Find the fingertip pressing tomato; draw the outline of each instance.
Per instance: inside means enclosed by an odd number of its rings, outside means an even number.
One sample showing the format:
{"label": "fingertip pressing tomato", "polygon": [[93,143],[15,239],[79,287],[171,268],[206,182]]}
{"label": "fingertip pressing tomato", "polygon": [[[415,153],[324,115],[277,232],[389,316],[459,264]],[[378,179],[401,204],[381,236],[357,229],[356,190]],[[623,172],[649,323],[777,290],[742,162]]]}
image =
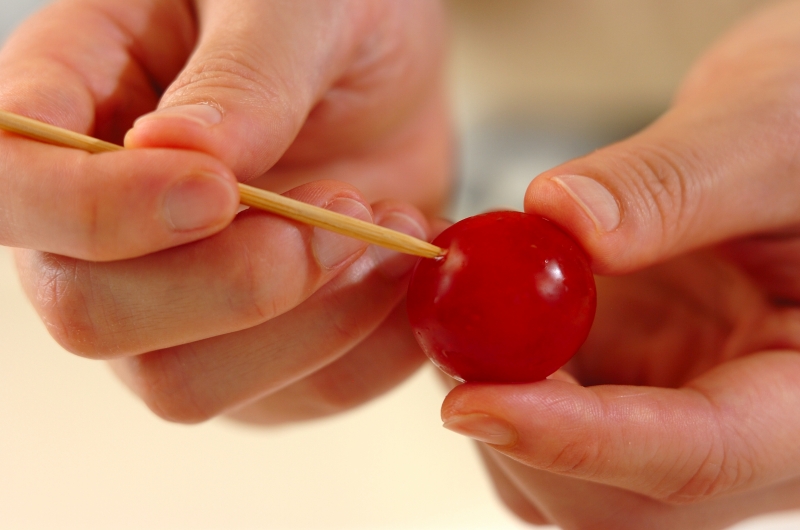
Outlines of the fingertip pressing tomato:
{"label": "fingertip pressing tomato", "polygon": [[530,382],[544,379],[568,361],[586,339],[594,317],[596,302],[596,289],[588,258],[577,242],[549,220],[535,215],[508,211],[488,213],[468,218],[451,226],[432,242],[448,251],[443,258],[421,260],[413,273],[408,292],[408,314],[417,341],[431,360],[446,373],[460,381],[505,383]]}

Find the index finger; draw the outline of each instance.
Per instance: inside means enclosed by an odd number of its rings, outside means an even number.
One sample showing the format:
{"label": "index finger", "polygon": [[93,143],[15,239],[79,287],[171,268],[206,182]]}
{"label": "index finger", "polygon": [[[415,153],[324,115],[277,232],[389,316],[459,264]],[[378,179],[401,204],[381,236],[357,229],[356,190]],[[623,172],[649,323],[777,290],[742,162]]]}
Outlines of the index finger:
{"label": "index finger", "polygon": [[[84,262],[43,253],[19,252],[17,261],[23,287],[52,334],[67,350],[92,358],[111,358],[131,355],[191,342],[247,328],[266,321],[299,304],[356,259],[366,249],[366,244],[358,240],[260,212],[244,212],[227,230],[201,241],[134,259],[107,263]],[[371,210],[354,189],[335,182],[319,182],[288,192],[294,198],[371,222]]]}
{"label": "index finger", "polygon": [[783,481],[800,473],[800,449],[796,443],[800,433],[800,423],[796,417],[800,394],[796,383],[800,378],[800,357],[793,351],[755,354],[724,364],[679,389],[606,385],[586,388],[554,379],[526,385],[488,385],[466,384],[454,389],[443,404],[443,419],[452,430],[471,436],[480,435],[498,451],[536,469],[619,487],[670,503],[690,503],[738,491],[757,488]]}
{"label": "index finger", "polygon": [[[184,152],[153,150],[92,156],[26,140],[3,133],[0,138],[0,244],[41,250],[83,259],[106,260],[129,258],[205,237],[222,229],[232,220],[239,202],[234,175],[223,165],[209,156]],[[169,78],[187,48],[179,5],[184,3],[138,0],[102,9],[89,3],[59,2],[25,22],[0,53],[0,108],[74,130],[118,141],[136,114],[152,109],[157,98],[153,85]],[[145,36],[153,27],[166,26],[170,29],[157,38]],[[153,61],[154,45],[166,47],[160,61]]]}

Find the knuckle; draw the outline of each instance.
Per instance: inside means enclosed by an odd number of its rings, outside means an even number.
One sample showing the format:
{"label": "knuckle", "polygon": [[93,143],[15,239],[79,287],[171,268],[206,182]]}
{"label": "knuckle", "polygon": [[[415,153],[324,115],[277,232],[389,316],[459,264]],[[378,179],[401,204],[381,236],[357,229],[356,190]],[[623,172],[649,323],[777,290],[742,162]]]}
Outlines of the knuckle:
{"label": "knuckle", "polygon": [[[76,178],[71,182],[73,190],[71,193],[74,204],[70,245],[74,256],[82,259],[94,261],[101,261],[114,258],[114,251],[112,242],[114,238],[107,237],[110,228],[116,225],[108,209],[104,207],[104,201],[96,187],[84,185],[94,179]],[[84,159],[84,166],[79,168],[75,175],[79,176],[91,174],[95,170],[88,166],[88,159]]]}
{"label": "knuckle", "polygon": [[712,446],[708,453],[690,474],[688,479],[676,489],[659,499],[668,504],[678,505],[695,504],[730,492],[749,482],[753,475],[753,466],[750,459],[735,455],[727,442],[719,441]]}
{"label": "knuckle", "polygon": [[202,61],[198,61],[185,71],[170,90],[179,91],[189,85],[207,83],[214,86],[243,87],[256,86],[263,78],[258,69],[258,60],[247,47],[228,42],[224,47],[218,47],[205,53]]}
{"label": "knuckle", "polygon": [[225,281],[227,285],[228,305],[236,316],[238,321],[252,325],[260,324],[282,313],[282,299],[278,293],[284,294],[280,289],[277,293],[274,288],[274,276],[271,264],[269,260],[262,259],[262,254],[256,249],[251,249],[240,245],[236,254],[237,259],[230,261],[231,265],[227,270]]}
{"label": "knuckle", "polygon": [[96,327],[87,306],[87,295],[84,291],[84,269],[88,265],[75,259],[42,253],[32,266],[33,270],[33,303],[50,334],[63,348],[75,354],[91,358],[102,358],[101,353],[96,346],[97,338]]}
{"label": "knuckle", "polygon": [[261,70],[259,59],[246,47],[229,43],[225,48],[210,52],[192,68],[187,69],[168,90],[169,98],[179,100],[192,98],[196,90],[216,89],[231,90],[245,93],[246,100],[260,107],[268,107],[273,111],[280,111],[270,115],[272,119],[279,120],[283,117],[287,118],[294,114],[296,102],[292,88],[282,81],[282,76],[271,76]]}
{"label": "knuckle", "polygon": [[206,400],[196,389],[182,364],[181,353],[173,350],[160,350],[126,360],[133,365],[130,370],[133,375],[131,380],[137,394],[153,413],[167,421],[177,423],[194,424],[209,420],[221,412]]}
{"label": "knuckle", "polygon": [[689,456],[680,476],[686,476],[686,480],[667,488],[665,493],[656,497],[663,502],[674,505],[693,504],[731,492],[749,484],[754,478],[756,471],[756,453],[749,445],[747,441],[750,437],[746,433],[738,432],[735,427],[736,422],[726,421],[726,412],[703,389],[695,388],[698,393],[705,398],[710,408],[706,424],[711,427],[704,438],[709,441],[704,454]]}
{"label": "knuckle", "polygon": [[[329,343],[340,348],[344,348],[355,344],[365,337],[369,331],[368,325],[372,323],[372,319],[366,320],[360,315],[347,310],[352,303],[347,297],[345,293],[341,292],[334,288],[325,288],[326,296],[321,297],[330,331]],[[386,316],[376,312],[373,316]]]}
{"label": "knuckle", "polygon": [[[559,437],[559,443],[541,447],[540,455],[536,459],[535,467],[553,473],[590,480],[603,470],[604,466],[608,459],[603,449],[609,447],[601,436],[588,436],[579,434],[580,431],[565,427],[574,434],[570,436]],[[563,397],[549,403],[551,407],[563,402],[567,415],[562,417],[565,425],[575,426],[584,423],[587,417],[602,417],[608,414],[602,401],[596,397],[590,401],[577,401],[569,402]]]}
{"label": "knuckle", "polygon": [[232,250],[233,258],[226,260],[225,272],[222,281],[226,288],[228,309],[236,316],[237,321],[250,326],[256,325],[276,317],[291,309],[307,297],[315,290],[319,277],[300,264],[287,276],[287,271],[279,262],[274,247],[275,241],[248,240],[239,244]]}
{"label": "knuckle", "polygon": [[584,478],[590,478],[596,473],[598,464],[601,460],[601,452],[599,444],[583,439],[565,444],[557,454],[547,463],[542,467],[546,471],[568,475],[578,475]]}
{"label": "knuckle", "polygon": [[[170,86],[162,100],[174,105],[202,102],[217,108],[222,112],[237,112],[239,120],[250,122],[251,127],[236,129],[235,146],[232,150],[208,145],[209,153],[218,157],[235,169],[241,178],[256,177],[265,173],[276,163],[288,146],[287,140],[295,137],[300,129],[315,95],[309,92],[307,87],[292,81],[293,74],[279,71],[280,65],[266,70],[252,51],[243,46],[229,45],[205,54],[201,61],[196,61]],[[258,136],[246,132],[258,129]],[[269,127],[261,127],[265,123],[269,123]],[[265,145],[273,148],[264,149]]]}
{"label": "knuckle", "polygon": [[637,143],[635,150],[624,151],[620,159],[626,171],[622,174],[630,174],[633,178],[628,182],[633,196],[639,198],[641,204],[632,206],[641,209],[642,217],[647,218],[660,229],[662,243],[668,243],[672,240],[680,240],[684,231],[688,229],[702,199],[702,179],[696,177],[698,169],[693,162],[694,157],[680,146]]}
{"label": "knuckle", "polygon": [[102,275],[96,269],[97,265],[89,262],[47,253],[38,253],[23,266],[27,269],[22,277],[34,306],[50,335],[66,350],[74,354],[91,359],[111,359],[127,353],[129,348],[134,347],[125,333],[131,326],[131,316],[124,314],[116,304],[108,286],[103,284]]}
{"label": "knuckle", "polygon": [[107,225],[110,220],[106,219],[100,222],[100,199],[96,193],[84,193],[81,198],[82,206],[80,209],[79,228],[79,236],[78,243],[80,248],[79,255],[84,259],[98,261],[107,259],[111,256],[103,243],[99,227]]}

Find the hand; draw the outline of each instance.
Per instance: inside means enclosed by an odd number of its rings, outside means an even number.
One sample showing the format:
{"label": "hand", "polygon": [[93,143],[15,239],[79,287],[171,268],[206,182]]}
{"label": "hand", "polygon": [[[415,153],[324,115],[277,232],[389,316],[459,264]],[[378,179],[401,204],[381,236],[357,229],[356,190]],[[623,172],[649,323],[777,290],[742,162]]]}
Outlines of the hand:
{"label": "hand", "polygon": [[797,140],[800,135],[797,55],[800,51],[800,3],[793,1],[763,12],[729,34],[695,66],[666,115],[632,138],[546,172],[533,181],[526,196],[526,210],[547,216],[573,232],[590,254],[599,277],[597,317],[591,335],[574,360],[549,380],[527,385],[466,384],[452,390],[441,410],[447,427],[483,442],[482,451],[502,497],[521,517],[538,524],[553,523],[568,529],[719,529],[756,514],[800,507],[800,383],[800,240],[797,236],[800,221]]}
{"label": "hand", "polygon": [[450,172],[450,138],[440,76],[443,41],[441,6],[428,0],[394,3],[380,1],[134,0],[61,0],[24,23],[0,53],[0,107],[133,148],[99,156],[46,145],[6,134],[0,135],[0,244],[22,248],[15,253],[24,288],[52,335],[69,351],[88,357],[113,360],[114,369],[157,414],[174,421],[195,422],[228,412],[250,421],[269,423],[319,416],[356,405],[400,382],[423,361],[408,330],[401,304],[412,259],[252,210],[235,216],[238,204],[237,179],[424,238],[429,230],[423,214],[437,211],[446,197]]}

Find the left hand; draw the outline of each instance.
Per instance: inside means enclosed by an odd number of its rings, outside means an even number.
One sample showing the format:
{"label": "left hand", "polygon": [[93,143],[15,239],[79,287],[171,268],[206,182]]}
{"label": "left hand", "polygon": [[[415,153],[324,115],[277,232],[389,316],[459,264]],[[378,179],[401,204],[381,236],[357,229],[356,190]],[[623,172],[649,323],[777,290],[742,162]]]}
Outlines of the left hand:
{"label": "left hand", "polygon": [[442,416],[449,428],[485,443],[481,449],[503,499],[520,517],[537,524],[553,523],[568,529],[717,529],[761,513],[800,507],[800,285],[800,219],[797,147],[800,136],[800,67],[795,59],[800,53],[800,2],[783,3],[739,26],[696,65],[666,115],[632,138],[546,172],[533,182],[526,197],[526,210],[552,218],[579,239],[591,257],[596,273],[612,276],[598,279],[598,314],[588,341],[566,368],[545,381],[519,385],[464,384],[454,389],[443,404]]}

